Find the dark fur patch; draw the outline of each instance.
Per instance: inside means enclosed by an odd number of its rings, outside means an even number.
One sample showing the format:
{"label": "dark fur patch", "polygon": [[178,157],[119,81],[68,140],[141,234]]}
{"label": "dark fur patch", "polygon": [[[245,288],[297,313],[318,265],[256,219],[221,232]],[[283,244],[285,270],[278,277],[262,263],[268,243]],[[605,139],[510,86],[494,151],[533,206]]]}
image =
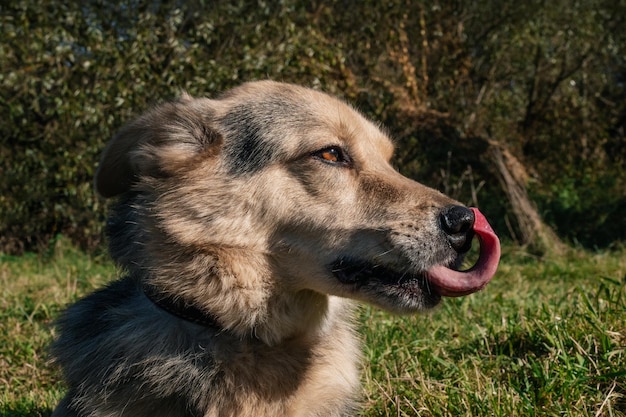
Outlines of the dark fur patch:
{"label": "dark fur patch", "polygon": [[265,118],[260,118],[255,114],[251,114],[247,106],[239,106],[230,112],[222,121],[223,125],[227,130],[229,136],[236,136],[238,140],[232,140],[226,145],[225,150],[228,156],[228,163],[231,172],[235,174],[249,174],[257,172],[270,163],[277,156],[272,153],[272,144],[267,142],[265,138],[270,122]]}
{"label": "dark fur patch", "polygon": [[[88,373],[88,369],[83,369],[77,365],[75,360],[81,353],[86,345],[97,346],[101,336],[111,330],[119,327],[119,321],[106,313],[127,305],[132,305],[132,298],[136,297],[139,292],[137,282],[130,279],[125,279],[112,282],[106,287],[95,292],[73,305],[64,312],[56,323],[58,331],[63,335],[51,345],[51,352],[65,372],[65,376],[70,385],[79,384],[84,375],[78,375],[79,371]],[[94,375],[94,379],[102,378],[102,375]]]}
{"label": "dark fur patch", "polygon": [[259,102],[247,103],[233,107],[226,116],[220,120],[221,124],[230,140],[226,141],[224,149],[227,156],[227,162],[231,173],[235,175],[253,174],[274,163],[287,157],[283,146],[278,145],[275,141],[281,141],[312,129],[311,121],[314,120],[309,111],[302,103],[295,101],[288,96],[283,96],[276,94],[260,98]]}
{"label": "dark fur patch", "polygon": [[106,224],[106,232],[109,239],[109,251],[112,258],[118,265],[130,270],[135,269],[142,269],[139,260],[143,259],[141,254],[142,246],[147,241],[146,232],[140,225],[141,215],[139,212],[143,198],[140,193],[134,192],[127,192],[118,199],[112,206],[110,210],[110,214]]}

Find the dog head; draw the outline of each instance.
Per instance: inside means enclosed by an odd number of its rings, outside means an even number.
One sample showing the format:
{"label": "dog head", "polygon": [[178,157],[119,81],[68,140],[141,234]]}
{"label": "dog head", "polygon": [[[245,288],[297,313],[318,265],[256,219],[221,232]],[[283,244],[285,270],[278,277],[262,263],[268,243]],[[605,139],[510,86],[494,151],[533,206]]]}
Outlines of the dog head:
{"label": "dog head", "polygon": [[[466,208],[438,192],[398,174],[390,164],[394,145],[383,131],[345,103],[317,91],[286,84],[264,81],[245,84],[216,99],[181,97],[179,101],[159,105],[122,129],[105,150],[95,178],[97,191],[104,197],[119,197],[120,203],[111,220],[113,256],[127,268],[145,271],[145,275],[165,291],[187,297],[219,315],[220,304],[210,302],[218,291],[220,299],[248,294],[239,305],[267,304],[285,294],[312,292],[362,300],[396,312],[410,312],[435,306],[442,295],[457,296],[480,290],[494,274],[499,254],[498,241],[479,211]],[[479,265],[468,272],[455,271],[476,233],[482,241]]]}

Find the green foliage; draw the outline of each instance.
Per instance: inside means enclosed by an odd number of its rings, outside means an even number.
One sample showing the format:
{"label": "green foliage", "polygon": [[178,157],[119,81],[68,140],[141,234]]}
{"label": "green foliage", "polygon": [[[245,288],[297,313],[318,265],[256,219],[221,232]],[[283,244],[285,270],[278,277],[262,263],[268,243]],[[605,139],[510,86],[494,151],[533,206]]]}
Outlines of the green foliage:
{"label": "green foliage", "polygon": [[[94,195],[91,184],[97,158],[106,141],[129,119],[155,103],[175,97],[182,89],[196,95],[212,95],[247,80],[270,78],[308,85],[341,95],[390,128],[398,144],[397,165],[404,173],[443,190],[453,191],[461,201],[482,205],[501,235],[511,228],[510,204],[485,149],[491,142],[507,147],[522,163],[541,211],[563,236],[590,245],[605,245],[625,237],[622,216],[626,192],[623,170],[626,152],[626,42],[624,2],[594,0],[583,2],[495,2],[488,0],[473,2],[372,1],[307,3],[294,0],[282,2],[131,1],[39,2],[32,0],[11,0],[0,5],[0,190],[0,251],[15,252],[42,247],[59,232],[86,248],[100,244],[105,204]],[[572,195],[585,200],[583,205],[571,206]]]}
{"label": "green foliage", "polygon": [[536,192],[535,199],[543,209],[545,218],[563,236],[567,236],[571,239],[585,246],[601,245],[605,242],[610,242],[618,239],[622,241],[626,240],[626,196],[618,191],[626,187],[622,172],[614,168],[605,169],[598,167],[598,171],[588,169],[582,172],[575,172],[558,179],[548,188],[533,190]]}
{"label": "green foliage", "polygon": [[[505,246],[498,274],[484,291],[467,297],[443,300],[441,308],[427,315],[396,317],[370,307],[364,307],[361,314],[361,329],[365,343],[363,379],[363,416],[563,416],[626,416],[626,327],[623,320],[626,310],[626,249],[593,254],[572,251],[563,257],[539,260],[510,246]],[[61,238],[43,254],[18,257],[0,256],[0,415],[20,417],[48,415],[65,391],[57,370],[46,360],[45,349],[53,336],[50,324],[64,306],[112,279],[116,272],[110,262],[79,252]]]}

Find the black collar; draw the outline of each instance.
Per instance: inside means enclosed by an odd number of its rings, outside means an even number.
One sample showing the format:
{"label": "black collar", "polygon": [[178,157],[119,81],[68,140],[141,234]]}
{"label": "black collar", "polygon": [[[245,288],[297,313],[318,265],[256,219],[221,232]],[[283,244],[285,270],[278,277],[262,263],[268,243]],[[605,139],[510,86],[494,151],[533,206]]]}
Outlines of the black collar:
{"label": "black collar", "polygon": [[157,306],[166,312],[184,320],[207,327],[217,328],[221,327],[218,322],[216,317],[191,304],[186,303],[184,300],[162,293],[152,286],[145,284],[142,288],[145,295]]}

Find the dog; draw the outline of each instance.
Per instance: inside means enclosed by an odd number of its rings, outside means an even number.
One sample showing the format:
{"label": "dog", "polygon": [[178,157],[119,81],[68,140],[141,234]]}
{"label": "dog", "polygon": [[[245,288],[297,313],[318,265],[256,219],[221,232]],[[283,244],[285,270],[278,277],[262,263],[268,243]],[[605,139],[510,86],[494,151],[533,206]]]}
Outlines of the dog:
{"label": "dog", "polygon": [[[431,309],[445,296],[461,296],[483,289],[496,271],[499,255],[497,238],[478,209],[470,209],[432,189],[403,176],[392,168],[393,144],[385,132],[347,104],[319,91],[267,80],[244,84],[216,98],[195,98],[183,93],[179,100],[158,105],[122,128],[105,148],[95,176],[95,188],[102,197],[114,199],[107,225],[111,256],[123,272],[123,277],[70,306],[57,321],[58,335],[50,350],[54,361],[60,365],[68,390],[52,416],[216,417],[239,416],[351,416],[357,411],[359,394],[360,348],[355,328],[355,305],[363,301],[401,315]],[[481,240],[478,263],[468,271],[457,270],[475,235]]]}

